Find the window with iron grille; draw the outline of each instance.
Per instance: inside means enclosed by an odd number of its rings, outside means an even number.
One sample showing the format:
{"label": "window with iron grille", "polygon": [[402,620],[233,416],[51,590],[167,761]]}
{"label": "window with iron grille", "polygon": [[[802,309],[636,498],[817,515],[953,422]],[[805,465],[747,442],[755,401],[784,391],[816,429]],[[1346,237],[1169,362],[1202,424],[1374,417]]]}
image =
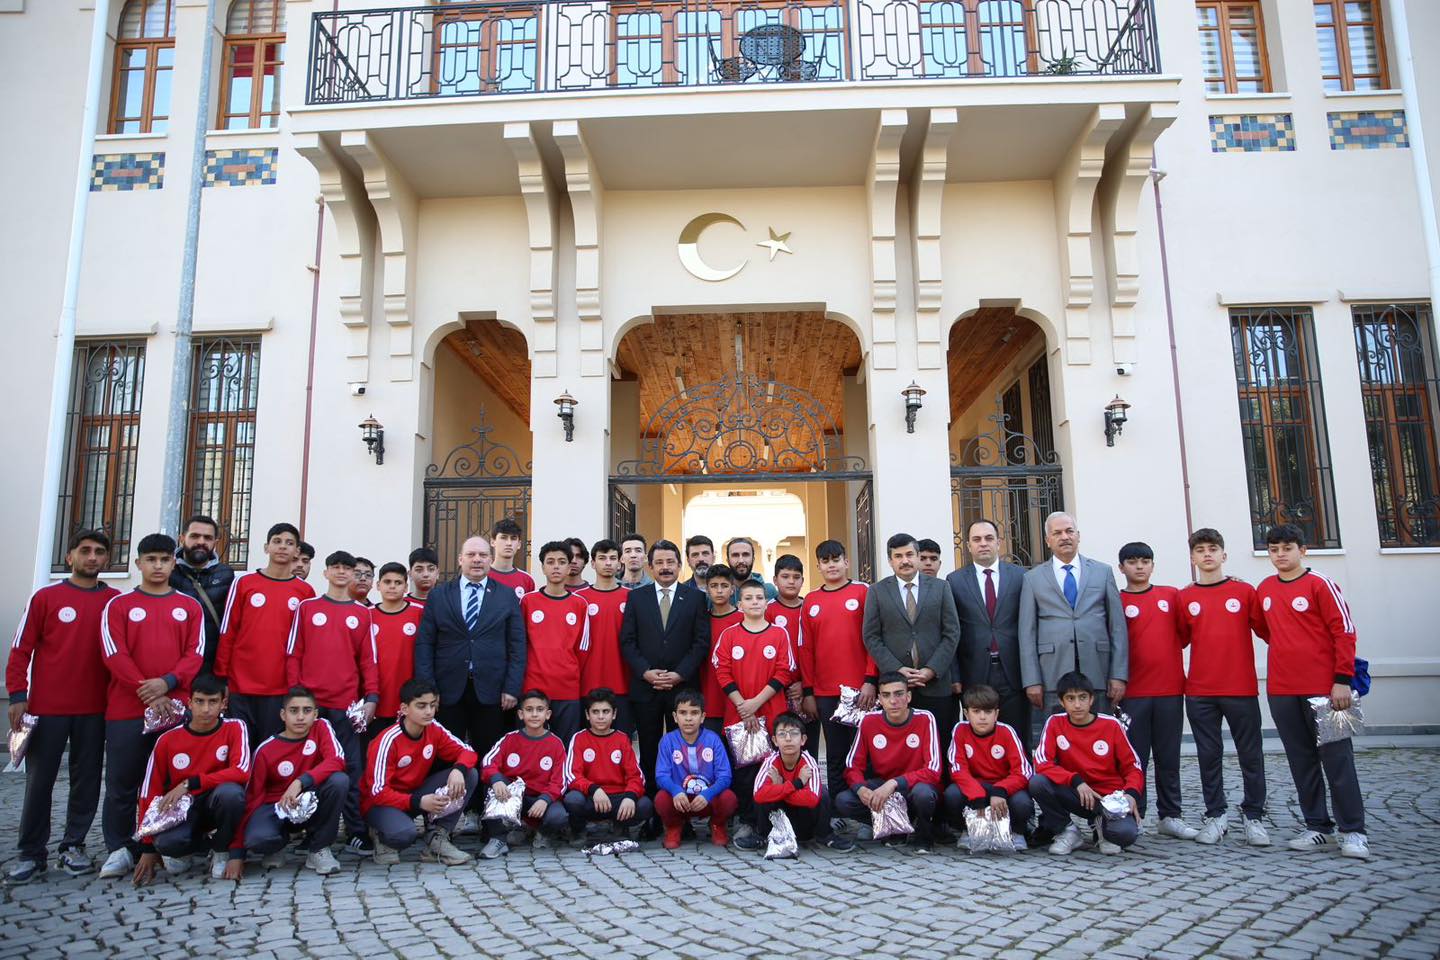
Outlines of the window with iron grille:
{"label": "window with iron grille", "polygon": [[128,569],[143,384],[145,343],[138,341],[82,341],[77,343],[67,415],[64,461],[52,571],[64,572],[65,545],[73,534],[84,529],[104,529],[112,539],[109,572],[124,572]]}
{"label": "window with iron grille", "polygon": [[128,0],[122,11],[117,32],[115,68],[113,76],[109,133],[116,134],[161,133],[167,132],[174,62],[174,0]]}
{"label": "window with iron grille", "polygon": [[1230,318],[1254,546],[1264,550],[1266,533],[1274,526],[1287,523],[1301,527],[1309,547],[1334,548],[1341,546],[1311,310],[1300,307],[1258,307],[1231,310]]}
{"label": "window with iron grille", "polygon": [[1432,313],[1428,303],[1360,305],[1353,308],[1354,329],[1381,547],[1440,546],[1440,467],[1437,463],[1437,401],[1440,397]]}
{"label": "window with iron grille", "polygon": [[215,555],[235,568],[247,566],[251,524],[251,496],[254,473],[255,426],[260,364],[259,339],[212,338],[195,342],[183,517],[201,513],[215,519],[220,526]]}
{"label": "window with iron grille", "polygon": [[1048,461],[1052,459],[1055,451],[1050,383],[1047,358],[1043,355],[1030,366],[1028,373],[1031,420],[1031,435],[1035,443],[1037,454]]}
{"label": "window with iron grille", "polygon": [[1253,93],[1268,92],[1271,88],[1261,6],[1258,0],[1197,0],[1196,11],[1206,89],[1207,93]]}
{"label": "window with iron grille", "polygon": [[285,3],[281,0],[233,0],[227,16],[223,66],[222,92],[218,124],[220,129],[272,128],[277,126],[281,103],[280,78],[284,57],[285,35]]}
{"label": "window with iron grille", "polygon": [[1318,45],[1325,89],[1332,91],[1376,90],[1388,88],[1388,75],[1379,0],[1314,0],[1314,12]]}

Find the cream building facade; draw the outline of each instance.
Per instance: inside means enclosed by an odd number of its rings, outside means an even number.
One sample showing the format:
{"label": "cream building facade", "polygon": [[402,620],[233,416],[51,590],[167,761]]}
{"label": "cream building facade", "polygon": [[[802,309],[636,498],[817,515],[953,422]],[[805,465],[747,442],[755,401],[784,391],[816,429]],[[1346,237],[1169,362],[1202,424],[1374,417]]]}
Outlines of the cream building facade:
{"label": "cream building facade", "polygon": [[[297,518],[322,555],[341,546],[383,562],[429,541],[449,560],[464,535],[516,514],[535,544],[574,535],[589,541],[629,529],[680,540],[689,503],[730,495],[804,507],[785,550],[841,538],[865,576],[884,575],[883,539],[900,529],[944,544],[946,572],[965,560],[958,533],[975,516],[995,517],[1019,561],[1043,559],[1039,522],[1060,506],[1078,516],[1083,552],[1110,562],[1129,539],[1155,545],[1158,583],[1187,581],[1186,530],[1213,525],[1228,538],[1230,572],[1255,582],[1269,574],[1262,533],[1272,523],[1298,519],[1314,540],[1313,564],[1344,586],[1376,684],[1371,721],[1396,728],[1440,725],[1440,644],[1428,598],[1440,572],[1434,286],[1437,164],[1418,156],[1423,130],[1440,131],[1440,66],[1406,54],[1440,40],[1440,10],[1422,0],[1316,3],[1287,0],[846,0],[703,4],[581,1],[393,6],[345,0],[221,0],[210,23],[205,0],[111,2],[79,286],[76,357],[58,503],[42,497],[47,428],[94,0],[0,1],[0,111],[10,148],[1,154],[0,279],[11,335],[3,363],[12,397],[0,538],[11,577],[0,588],[0,619],[17,620],[29,589],[40,514],[58,509],[60,532],[102,521],[124,542],[179,521],[160,509],[167,419],[173,404],[189,403],[185,507],[221,517],[232,562],[256,567],[267,525]],[[196,275],[192,395],[171,395],[175,332],[203,44],[214,54]],[[1117,397],[1129,404],[1122,432],[1106,437],[1106,410]],[[356,426],[369,417],[383,428],[383,464]],[[572,423],[556,415],[561,396],[574,399]]]}

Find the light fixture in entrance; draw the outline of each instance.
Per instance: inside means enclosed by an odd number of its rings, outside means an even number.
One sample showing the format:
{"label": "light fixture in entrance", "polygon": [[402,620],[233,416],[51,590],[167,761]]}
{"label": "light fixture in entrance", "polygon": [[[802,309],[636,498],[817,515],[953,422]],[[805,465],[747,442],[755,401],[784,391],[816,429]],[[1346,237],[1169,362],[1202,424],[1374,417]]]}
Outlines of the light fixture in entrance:
{"label": "light fixture in entrance", "polygon": [[1122,432],[1123,426],[1127,420],[1127,412],[1131,405],[1117,395],[1107,405],[1104,411],[1105,435],[1108,448],[1114,446],[1114,438]]}
{"label": "light fixture in entrance", "polygon": [[362,432],[362,438],[367,448],[367,453],[374,454],[376,465],[382,465],[384,456],[384,428],[371,414],[357,426]]}
{"label": "light fixture in entrance", "polygon": [[913,381],[910,385],[902,390],[902,397],[904,398],[907,433],[914,434],[917,415],[923,404],[922,398],[927,392]]}
{"label": "light fixture in entrance", "polygon": [[566,442],[573,442],[574,424],[574,412],[578,401],[565,390],[562,395],[554,400],[558,408],[557,415],[562,421],[564,429]]}

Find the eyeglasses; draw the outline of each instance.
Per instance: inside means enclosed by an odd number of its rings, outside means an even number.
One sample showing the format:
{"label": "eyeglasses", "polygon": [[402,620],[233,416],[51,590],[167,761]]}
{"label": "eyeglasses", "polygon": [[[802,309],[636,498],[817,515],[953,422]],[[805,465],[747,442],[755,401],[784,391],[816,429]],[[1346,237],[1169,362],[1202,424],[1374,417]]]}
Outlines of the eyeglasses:
{"label": "eyeglasses", "polygon": [[786,740],[799,739],[803,737],[803,732],[791,729],[784,729],[775,731],[774,738],[777,740]]}

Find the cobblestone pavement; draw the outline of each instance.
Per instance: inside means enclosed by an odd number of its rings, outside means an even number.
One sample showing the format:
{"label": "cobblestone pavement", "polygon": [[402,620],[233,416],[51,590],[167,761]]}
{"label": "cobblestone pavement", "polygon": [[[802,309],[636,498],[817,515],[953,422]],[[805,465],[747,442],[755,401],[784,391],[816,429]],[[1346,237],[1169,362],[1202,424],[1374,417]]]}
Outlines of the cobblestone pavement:
{"label": "cobblestone pavement", "polygon": [[[255,863],[241,885],[188,876],[135,892],[127,881],[68,878],[53,867],[46,880],[0,893],[0,957],[285,957],[404,956],[725,958],[746,956],[987,957],[1435,957],[1440,954],[1440,843],[1440,750],[1378,748],[1356,756],[1367,795],[1371,862],[1287,852],[1282,841],[1297,827],[1295,797],[1282,756],[1266,755],[1274,848],[1246,849],[1233,831],[1217,848],[1161,838],[1149,830],[1133,850],[1115,858],[1084,850],[1062,860],[1039,850],[1012,857],[971,857],[947,848],[927,857],[867,846],[851,854],[804,850],[799,861],[764,862],[760,856],[691,843],[673,854],[650,842],[640,853],[589,860],[576,848],[513,852],[505,861],[455,868],[420,863],[413,849],[396,868],[358,867],[346,856],[342,873],[324,880],[300,868],[300,859],[267,874]],[[23,776],[0,775],[0,810],[6,811],[5,857],[13,857],[13,825],[22,798]],[[1182,766],[1188,814],[1197,824],[1198,777],[1192,757]],[[1231,761],[1226,771],[1233,803],[1238,800],[1239,772]],[[102,850],[97,826],[88,849]]]}

